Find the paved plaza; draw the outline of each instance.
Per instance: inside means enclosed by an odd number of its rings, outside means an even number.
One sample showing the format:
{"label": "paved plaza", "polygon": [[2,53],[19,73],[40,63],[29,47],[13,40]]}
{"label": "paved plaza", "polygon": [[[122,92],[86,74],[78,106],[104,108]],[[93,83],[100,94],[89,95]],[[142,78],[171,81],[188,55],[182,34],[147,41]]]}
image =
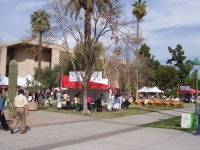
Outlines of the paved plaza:
{"label": "paved plaza", "polygon": [[[0,130],[0,149],[3,150],[194,150],[200,148],[200,136],[193,136],[192,132],[186,132],[178,130],[174,130],[154,128],[139,127],[141,124],[153,122],[158,120],[165,119],[175,116],[179,116],[183,113],[189,113],[194,112],[194,107],[188,108],[168,110],[144,114],[111,119],[106,119],[70,114],[41,111],[30,111],[30,114],[27,119],[28,130],[26,134],[20,134],[18,129],[15,129],[15,134],[11,135],[9,131]],[[7,108],[4,113],[7,114],[8,110]]]}

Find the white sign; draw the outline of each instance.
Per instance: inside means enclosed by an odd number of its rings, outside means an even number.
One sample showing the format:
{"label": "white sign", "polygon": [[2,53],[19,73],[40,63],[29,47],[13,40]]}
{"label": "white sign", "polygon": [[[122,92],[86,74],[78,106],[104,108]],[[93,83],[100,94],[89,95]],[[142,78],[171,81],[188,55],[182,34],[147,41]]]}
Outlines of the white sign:
{"label": "white sign", "polygon": [[189,91],[190,90],[190,86],[180,86],[180,90],[185,91]]}
{"label": "white sign", "polygon": [[[94,71],[91,77],[90,81],[97,82],[101,82],[102,78],[102,72],[98,71]],[[69,74],[69,81],[79,81],[76,76],[76,75],[74,71],[70,71]],[[80,78],[80,81],[84,81],[83,80],[81,76],[81,72],[78,71],[77,74],[78,78]],[[83,77],[85,74],[85,72],[82,72]]]}
{"label": "white sign", "polygon": [[193,114],[183,113],[182,112],[181,121],[181,128],[191,128],[193,123]]}

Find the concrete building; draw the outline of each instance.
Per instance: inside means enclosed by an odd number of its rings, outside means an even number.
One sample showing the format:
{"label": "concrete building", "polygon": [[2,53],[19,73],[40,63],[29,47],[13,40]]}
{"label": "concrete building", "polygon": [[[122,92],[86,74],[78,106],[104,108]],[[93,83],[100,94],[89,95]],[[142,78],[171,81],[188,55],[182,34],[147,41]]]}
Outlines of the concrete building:
{"label": "concrete building", "polygon": [[[34,75],[34,70],[35,66],[37,69],[38,65],[38,61],[37,63],[35,60],[34,54],[29,49],[37,46],[37,41],[33,41],[28,43],[24,43],[23,41],[14,41],[16,42],[7,43],[3,48],[3,49],[0,54],[0,75],[8,77],[9,63],[12,59],[15,59],[18,63],[18,76],[23,77],[29,74],[32,76]],[[55,65],[60,63],[61,58],[67,55],[66,51],[59,45],[53,44],[43,44],[43,50],[41,56],[41,66],[42,68],[50,66],[49,67],[51,68]],[[71,48],[70,50],[71,54],[73,51]]]}
{"label": "concrete building", "polygon": [[[10,43],[6,43],[3,49],[0,53],[0,76],[4,76],[8,77],[9,71],[9,64],[12,59],[15,59],[18,63],[18,76],[20,77],[24,77],[28,75],[34,76],[35,71],[33,69],[38,67],[38,62],[35,61],[35,59],[34,55],[30,50],[30,48],[36,47],[38,45],[38,41],[34,41],[27,43],[22,42],[24,41],[18,40],[20,41],[15,41]],[[60,64],[63,57],[67,56],[67,52],[60,45],[54,44],[43,44],[43,50],[41,54],[41,68],[48,67],[52,68],[55,66],[53,65],[58,65]],[[110,86],[119,87],[118,83],[117,83],[112,70],[108,69],[105,68],[109,64],[104,64],[104,69],[104,73],[103,77],[109,79],[109,84]],[[70,53],[73,54],[73,49],[69,49]],[[105,60],[103,57],[99,59],[101,59]]]}

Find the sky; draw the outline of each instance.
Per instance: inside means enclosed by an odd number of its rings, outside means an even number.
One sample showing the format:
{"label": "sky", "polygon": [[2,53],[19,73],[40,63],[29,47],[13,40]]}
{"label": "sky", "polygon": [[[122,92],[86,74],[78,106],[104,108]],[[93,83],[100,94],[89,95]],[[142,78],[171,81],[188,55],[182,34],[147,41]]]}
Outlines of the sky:
{"label": "sky", "polygon": [[[200,0],[146,0],[147,10],[147,14],[141,24],[142,33],[145,39],[144,42],[151,48],[150,53],[155,56],[155,59],[159,60],[162,64],[166,64],[167,59],[171,59],[171,55],[168,50],[168,47],[175,49],[178,43],[182,46],[185,53],[187,59],[193,60],[197,57],[200,61],[200,16],[199,18],[200,10]],[[0,0],[0,17],[1,21],[0,26],[0,34],[2,38],[4,43],[8,43],[22,39],[24,36],[28,35],[27,32],[30,28],[30,16],[33,12],[46,7],[46,0]],[[137,0],[121,0],[121,2],[125,4],[125,15],[132,17],[132,11],[133,7],[131,5]],[[70,47],[74,47],[74,41],[69,44]]]}

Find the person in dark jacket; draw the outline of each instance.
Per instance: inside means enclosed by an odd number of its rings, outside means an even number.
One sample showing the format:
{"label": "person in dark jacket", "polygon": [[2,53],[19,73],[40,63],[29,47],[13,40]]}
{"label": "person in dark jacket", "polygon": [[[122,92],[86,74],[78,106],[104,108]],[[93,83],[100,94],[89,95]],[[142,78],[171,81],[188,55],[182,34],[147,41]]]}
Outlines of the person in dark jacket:
{"label": "person in dark jacket", "polygon": [[1,89],[0,92],[0,121],[2,126],[4,130],[8,131],[9,129],[9,127],[7,123],[6,119],[4,115],[4,107],[3,94]]}

